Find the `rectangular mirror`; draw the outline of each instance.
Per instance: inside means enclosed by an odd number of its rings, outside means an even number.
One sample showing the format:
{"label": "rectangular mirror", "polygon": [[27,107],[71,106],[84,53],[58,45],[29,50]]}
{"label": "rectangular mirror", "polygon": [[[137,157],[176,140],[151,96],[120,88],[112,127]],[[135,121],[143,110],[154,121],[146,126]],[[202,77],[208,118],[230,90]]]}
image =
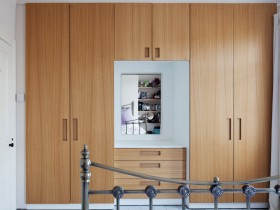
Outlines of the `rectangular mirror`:
{"label": "rectangular mirror", "polygon": [[161,74],[123,74],[121,83],[122,85],[122,97],[121,114],[122,134],[125,135],[132,134],[136,135],[147,134],[160,134],[161,114]]}

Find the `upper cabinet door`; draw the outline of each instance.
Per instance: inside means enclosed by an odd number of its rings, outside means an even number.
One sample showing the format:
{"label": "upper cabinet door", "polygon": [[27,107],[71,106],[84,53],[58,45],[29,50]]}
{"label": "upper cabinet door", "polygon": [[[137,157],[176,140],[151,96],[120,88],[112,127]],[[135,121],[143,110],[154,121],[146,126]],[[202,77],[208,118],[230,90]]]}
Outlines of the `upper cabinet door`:
{"label": "upper cabinet door", "polygon": [[69,4],[27,4],[26,9],[26,110],[26,197],[27,203],[61,204],[70,202],[70,163],[69,159],[70,155],[69,124]]}
{"label": "upper cabinet door", "polygon": [[[234,136],[235,141],[234,148],[234,176],[235,180],[259,178],[269,176],[270,160],[271,118],[273,73],[272,69],[273,35],[273,15],[276,11],[276,4],[238,4],[234,6],[234,117],[234,125],[235,129]],[[261,194],[252,198],[252,201],[267,202],[267,195]],[[238,202],[244,201],[244,196],[236,194],[234,200]],[[260,187],[268,187],[268,185],[263,185]]]}
{"label": "upper cabinet door", "polygon": [[115,60],[152,60],[152,4],[116,4],[115,7]]}
{"label": "upper cabinet door", "polygon": [[189,60],[189,4],[153,4],[153,60]]}
{"label": "upper cabinet door", "polygon": [[[113,166],[114,118],[114,4],[98,4],[71,4],[70,7],[70,72],[71,76],[70,80],[71,90],[71,127],[72,125],[71,146],[71,203],[80,203],[81,193],[80,187],[81,187],[79,171],[80,171],[79,161],[81,157],[80,151],[84,143],[88,145],[91,160],[107,165]],[[94,168],[92,171],[92,179],[90,183],[90,188],[97,190],[111,190],[113,187],[113,173],[109,171]],[[91,197],[90,201],[96,203],[113,203],[113,196],[107,195],[97,195]]]}

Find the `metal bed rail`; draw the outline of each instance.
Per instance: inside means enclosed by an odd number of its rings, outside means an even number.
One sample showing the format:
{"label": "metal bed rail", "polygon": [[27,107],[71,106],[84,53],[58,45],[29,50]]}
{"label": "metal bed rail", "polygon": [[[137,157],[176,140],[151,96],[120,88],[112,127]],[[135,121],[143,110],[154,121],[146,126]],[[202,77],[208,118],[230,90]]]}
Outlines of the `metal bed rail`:
{"label": "metal bed rail", "polygon": [[[213,200],[214,209],[218,210],[218,201],[219,197],[226,193],[241,193],[245,196],[246,200],[246,209],[250,210],[251,198],[255,196],[258,193],[273,193],[277,196],[280,196],[280,185],[278,184],[273,188],[256,188],[251,185],[253,184],[267,182],[280,179],[280,175],[249,180],[243,180],[231,182],[221,182],[218,177],[214,177],[212,182],[199,181],[179,180],[153,176],[148,175],[134,172],[117,168],[90,161],[88,148],[87,148],[86,144],[81,152],[82,157],[80,163],[82,170],[80,175],[82,184],[82,201],[81,210],[89,210],[89,195],[104,194],[112,194],[116,200],[116,206],[117,210],[121,209],[120,208],[120,199],[126,194],[146,194],[149,199],[149,210],[153,210],[153,199],[159,194],[177,194],[182,200],[182,210],[184,210],[187,208],[186,201],[190,194],[205,193],[209,193],[213,195]],[[116,186],[111,190],[90,190],[89,186],[91,175],[90,168],[91,166],[95,167],[136,177],[145,179],[161,181],[162,182],[175,183],[181,185],[176,189],[162,189],[158,190],[153,186],[149,185],[143,190],[124,190],[121,186]],[[208,186],[208,188],[202,189],[190,189],[187,185],[197,185]],[[241,189],[233,188],[229,188],[223,189],[222,186],[235,186],[237,185],[243,185]]]}

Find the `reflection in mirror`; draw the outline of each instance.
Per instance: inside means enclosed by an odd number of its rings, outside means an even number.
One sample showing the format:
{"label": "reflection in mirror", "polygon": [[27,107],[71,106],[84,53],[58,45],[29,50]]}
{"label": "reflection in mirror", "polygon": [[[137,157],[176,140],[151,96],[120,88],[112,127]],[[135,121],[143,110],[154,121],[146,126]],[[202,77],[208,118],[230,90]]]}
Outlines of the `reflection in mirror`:
{"label": "reflection in mirror", "polygon": [[160,134],[161,110],[161,74],[123,74],[122,77],[122,101],[121,112],[122,134]]}

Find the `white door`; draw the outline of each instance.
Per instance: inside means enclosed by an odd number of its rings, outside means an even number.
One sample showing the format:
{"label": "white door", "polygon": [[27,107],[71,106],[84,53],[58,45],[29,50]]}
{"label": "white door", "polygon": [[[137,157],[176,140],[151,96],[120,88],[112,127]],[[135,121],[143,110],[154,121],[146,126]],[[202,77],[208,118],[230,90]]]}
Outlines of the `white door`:
{"label": "white door", "polygon": [[0,36],[0,210],[16,210],[16,157],[15,126],[15,111],[16,113],[15,90],[16,82],[15,69],[14,46],[5,42]]}

